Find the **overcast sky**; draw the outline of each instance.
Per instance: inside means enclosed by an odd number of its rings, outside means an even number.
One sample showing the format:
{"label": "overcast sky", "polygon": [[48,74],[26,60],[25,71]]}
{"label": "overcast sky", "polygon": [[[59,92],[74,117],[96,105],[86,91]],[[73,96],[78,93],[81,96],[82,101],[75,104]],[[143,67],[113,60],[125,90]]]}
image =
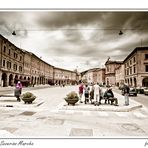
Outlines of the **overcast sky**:
{"label": "overcast sky", "polygon": [[[7,12],[1,11],[0,14],[0,33],[18,47],[34,53],[39,57],[42,57],[42,59],[50,64],[58,67],[65,68],[71,70],[78,68],[79,72],[91,68],[98,67],[102,67],[109,56],[113,60],[124,60],[128,54],[138,46],[148,46],[148,12],[87,12],[55,11],[57,12],[49,11],[18,11],[14,12],[8,11]],[[11,32],[16,29],[16,36],[12,36]],[[124,34],[120,35],[118,34],[121,29]]]}

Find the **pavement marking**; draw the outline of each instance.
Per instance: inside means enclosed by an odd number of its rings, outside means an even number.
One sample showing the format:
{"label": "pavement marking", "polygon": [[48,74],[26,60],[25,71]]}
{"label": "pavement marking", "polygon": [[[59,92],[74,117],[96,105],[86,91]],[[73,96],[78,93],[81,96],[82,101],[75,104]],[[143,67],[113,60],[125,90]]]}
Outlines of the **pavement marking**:
{"label": "pavement marking", "polygon": [[141,118],[146,118],[148,117],[139,112],[135,112],[133,113],[136,117]]}

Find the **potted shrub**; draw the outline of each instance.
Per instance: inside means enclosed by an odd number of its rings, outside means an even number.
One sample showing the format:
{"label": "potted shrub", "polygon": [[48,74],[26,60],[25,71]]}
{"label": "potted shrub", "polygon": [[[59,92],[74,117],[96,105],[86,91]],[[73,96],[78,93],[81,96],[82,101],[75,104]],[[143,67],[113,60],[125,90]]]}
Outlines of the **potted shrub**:
{"label": "potted shrub", "polygon": [[36,95],[35,97],[31,92],[27,92],[23,94],[22,93],[21,98],[25,103],[26,105],[26,103],[30,104],[36,99]]}
{"label": "potted shrub", "polygon": [[77,103],[79,99],[79,98],[76,92],[73,91],[68,94],[67,95],[65,99],[64,97],[65,101],[69,104],[68,105],[70,104],[73,105],[75,105],[75,103]]}

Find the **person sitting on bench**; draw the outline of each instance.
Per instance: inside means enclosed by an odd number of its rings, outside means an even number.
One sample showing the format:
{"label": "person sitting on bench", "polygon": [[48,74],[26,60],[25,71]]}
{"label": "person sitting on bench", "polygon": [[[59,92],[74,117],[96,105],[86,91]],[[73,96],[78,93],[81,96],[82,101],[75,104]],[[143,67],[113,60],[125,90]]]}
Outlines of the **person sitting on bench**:
{"label": "person sitting on bench", "polygon": [[112,88],[109,88],[109,90],[108,88],[104,94],[105,104],[106,104],[108,100],[108,104],[110,104],[111,101],[111,105],[119,106],[118,105],[118,101],[116,97],[115,99],[113,92],[112,93]]}

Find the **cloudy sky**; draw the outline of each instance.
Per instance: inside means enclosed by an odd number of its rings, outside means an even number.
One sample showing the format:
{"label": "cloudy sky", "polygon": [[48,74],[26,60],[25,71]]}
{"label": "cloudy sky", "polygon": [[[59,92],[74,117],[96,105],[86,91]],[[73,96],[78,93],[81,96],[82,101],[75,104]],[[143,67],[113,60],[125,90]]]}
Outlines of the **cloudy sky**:
{"label": "cloudy sky", "polygon": [[[127,55],[135,48],[138,46],[148,46],[148,12],[105,12],[101,11],[95,12],[88,12],[80,11],[82,12],[74,11],[76,12],[68,11],[26,11],[0,11],[0,34],[1,34],[17,46],[28,51],[32,52],[42,59],[50,64],[55,66],[72,70],[77,69],[81,71],[91,68],[98,67],[102,67],[109,56],[113,60],[124,60]],[[15,37],[11,34],[14,29],[17,35]],[[125,34],[119,35],[120,29]]]}

